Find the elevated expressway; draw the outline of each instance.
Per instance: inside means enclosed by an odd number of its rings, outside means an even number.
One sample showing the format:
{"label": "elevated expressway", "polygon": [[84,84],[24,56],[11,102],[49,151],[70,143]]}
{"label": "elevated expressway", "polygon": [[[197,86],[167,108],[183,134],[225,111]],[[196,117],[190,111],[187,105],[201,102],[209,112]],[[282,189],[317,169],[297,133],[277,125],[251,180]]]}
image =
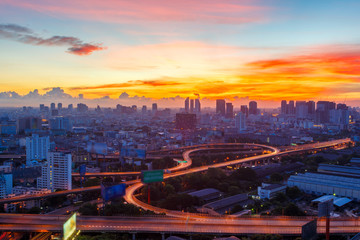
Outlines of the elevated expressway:
{"label": "elevated expressway", "polygon": [[[305,145],[301,145],[295,148],[281,152],[276,148],[274,147],[256,144],[249,144],[249,145],[261,147],[269,149],[272,151],[271,153],[239,159],[231,161],[218,163],[211,165],[198,167],[180,171],[164,175],[164,179],[166,179],[191,173],[201,172],[206,171],[210,168],[219,168],[228,166],[241,164],[249,162],[255,162],[262,159],[266,158],[277,157],[283,155],[300,152],[324,148],[331,147],[336,145],[343,144],[347,143],[351,141],[350,139],[340,139],[342,140],[327,141],[329,142],[314,143]],[[197,218],[200,215],[196,214],[192,214],[184,212],[169,210],[155,207],[140,201],[134,196],[135,192],[144,186],[144,183],[139,182],[127,188],[126,194],[124,197],[126,201],[144,209],[153,211],[156,213],[164,213],[169,216],[178,217],[189,217],[189,216]],[[184,152],[183,155],[184,161],[191,162],[190,154],[199,151],[208,150],[208,148],[198,148],[190,150]]]}
{"label": "elevated expressway", "polygon": [[[154,216],[132,217],[118,216],[114,217],[94,216],[77,216],[77,230],[92,232],[105,232],[156,233],[173,233],[200,234],[200,233],[221,235],[226,234],[271,234],[294,235],[300,235],[302,226],[315,218],[312,217],[243,217],[239,218],[203,216],[201,219],[187,218],[174,218],[166,216]],[[55,232],[61,232],[64,224],[68,217],[63,215],[42,215],[20,214],[0,214],[0,231],[37,232],[44,232],[48,231]],[[360,220],[353,218],[351,219],[332,219],[330,232],[334,234],[351,233],[355,233],[359,232],[359,228]],[[325,233],[325,219],[318,219],[318,233]]]}
{"label": "elevated expressway", "polygon": [[[230,216],[221,217],[199,214],[187,213],[158,208],[139,201],[133,194],[144,185],[139,180],[127,181],[126,184],[131,185],[127,190],[125,200],[142,208],[150,210],[159,213],[166,213],[166,216],[137,217],[100,217],[96,216],[92,217],[78,216],[77,229],[83,231],[102,231],[137,232],[176,233],[185,233],[189,234],[194,233],[221,234],[244,234],[263,233],[278,234],[299,235],[303,225],[314,219],[313,217],[243,217],[239,218]],[[327,142],[310,144],[282,152],[276,148],[260,145],[253,145],[263,147],[271,150],[271,153],[205,166],[183,170],[191,166],[191,161],[190,154],[197,151],[210,150],[206,147],[193,149],[184,152],[183,157],[186,162],[172,169],[174,172],[164,175],[165,179],[191,173],[205,171],[209,168],[222,167],[260,160],[266,158],[270,158],[285,154],[302,151],[306,151],[325,148],[350,142],[349,138]],[[61,231],[62,225],[66,220],[67,216],[47,215],[0,214],[0,231]],[[331,233],[355,233],[359,232],[360,220],[356,218],[348,218],[344,219],[331,219]],[[318,218],[318,233],[325,233],[325,220]],[[89,191],[101,188],[97,186],[95,187],[79,189],[83,191]],[[73,191],[80,191],[75,189],[68,191],[61,191],[69,194]],[[37,196],[42,199],[44,196]]]}
{"label": "elevated expressway", "polygon": [[[341,139],[332,141],[302,145],[287,151],[281,152],[276,148],[269,146],[257,144],[233,143],[224,143],[201,145],[181,148],[176,150],[168,150],[168,152],[173,151],[180,151],[185,148],[188,151],[183,152],[183,158],[188,162],[184,163],[180,163],[178,166],[168,169],[173,173],[164,175],[165,178],[173,177],[195,172],[205,171],[209,168],[216,167],[224,167],[230,165],[234,165],[249,162],[266,158],[279,156],[293,153],[330,147],[340,144],[344,144],[352,141],[349,139]],[[226,162],[187,170],[182,170],[190,167],[192,163],[191,158],[188,156],[192,153],[199,151],[204,151],[214,149],[233,149],[241,146],[247,146],[249,147],[254,146],[264,148],[273,151],[272,153]],[[100,190],[100,186],[95,186],[91,187],[87,187],[55,192],[46,194],[40,194],[21,197],[17,197],[2,199],[0,199],[0,204],[33,200],[38,200],[58,196],[88,192]],[[128,192],[134,190],[134,191],[142,186],[138,184],[141,180],[131,180],[123,183],[129,185],[137,184],[130,189],[129,187]],[[109,173],[96,173],[100,176],[126,176],[130,174],[127,172],[113,173],[107,172]],[[130,175],[135,173],[140,174],[140,172],[131,172]],[[131,201],[127,194],[127,200]],[[136,189],[132,188],[136,186],[138,187]]]}
{"label": "elevated expressway", "polygon": [[[61,195],[75,194],[100,190],[102,188],[99,186],[94,186],[90,187],[79,188],[70,190],[61,191],[45,194],[29,195],[29,196],[0,199],[0,204],[25,201],[32,200],[38,200],[50,197],[63,196]],[[265,145],[253,144],[235,143],[237,144],[228,144],[218,144],[200,145],[199,148],[193,149],[186,152],[184,154],[202,150],[210,150],[215,148],[218,149],[222,148],[227,149],[239,148],[239,146],[249,145],[247,146],[255,145],[259,147],[274,149],[276,149]],[[108,176],[106,177],[119,176],[140,175],[140,172],[105,172],[101,173],[89,173],[88,176]],[[192,162],[190,158],[188,158],[187,162],[183,162],[172,168],[166,169],[172,172],[174,172],[191,167]],[[141,182],[137,179],[133,180],[122,182],[128,185],[130,185]],[[185,171],[183,174],[187,174]]]}

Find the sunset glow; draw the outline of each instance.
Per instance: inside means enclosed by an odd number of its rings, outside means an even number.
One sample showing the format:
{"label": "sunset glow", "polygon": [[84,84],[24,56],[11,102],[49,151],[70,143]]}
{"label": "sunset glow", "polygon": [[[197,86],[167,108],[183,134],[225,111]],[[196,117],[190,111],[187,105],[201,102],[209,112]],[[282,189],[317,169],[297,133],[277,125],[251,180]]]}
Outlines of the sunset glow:
{"label": "sunset glow", "polygon": [[138,1],[113,0],[104,2],[98,0],[62,1],[50,1],[46,0],[30,1],[20,0],[16,1],[0,0],[0,86],[3,97],[12,91],[23,96],[37,88],[40,95],[57,86],[73,97],[83,94],[86,99],[111,98],[116,99],[125,91],[128,95],[155,99],[192,96],[196,93],[207,99],[225,98],[230,99],[239,98],[256,99],[265,101],[323,99],[336,101],[346,99],[358,104],[360,100],[360,47],[358,43],[360,36],[357,25],[360,17],[357,10],[360,6],[359,1],[319,1],[311,4],[307,1],[251,1],[247,0],[173,1],[158,0]]}

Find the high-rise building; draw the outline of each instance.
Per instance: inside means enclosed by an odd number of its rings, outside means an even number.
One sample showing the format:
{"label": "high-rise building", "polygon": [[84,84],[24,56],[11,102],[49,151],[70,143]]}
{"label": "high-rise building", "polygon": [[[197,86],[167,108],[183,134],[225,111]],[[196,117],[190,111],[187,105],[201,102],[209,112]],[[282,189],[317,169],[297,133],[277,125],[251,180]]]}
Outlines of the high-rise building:
{"label": "high-rise building", "polygon": [[235,128],[236,128],[238,133],[241,133],[246,130],[246,115],[244,113],[240,112],[236,114],[235,119]]}
{"label": "high-rise building", "polygon": [[190,107],[189,102],[189,98],[188,96],[185,100],[185,112],[188,113],[189,113],[189,108],[190,110],[189,105]]}
{"label": "high-rise building", "polygon": [[233,112],[233,104],[231,103],[226,103],[226,118],[233,118],[234,113]]}
{"label": "high-rise building", "polygon": [[41,123],[41,119],[39,118],[29,117],[25,117],[27,118],[19,118],[17,122],[17,132],[20,134],[24,133],[24,132],[33,130],[37,129],[41,129],[42,125]]}
{"label": "high-rise building", "polygon": [[51,116],[58,116],[59,115],[59,111],[56,109],[52,110],[51,111]]}
{"label": "high-rise building", "polygon": [[47,153],[50,149],[50,140],[49,136],[39,137],[39,135],[38,134],[34,134],[30,137],[26,137],[26,165],[28,166],[32,165],[31,161],[34,160],[43,160],[47,158]]}
{"label": "high-rise building", "polygon": [[196,114],[188,113],[177,113],[176,116],[176,128],[179,129],[195,129],[196,127],[197,118],[196,120]]}
{"label": "high-rise building", "polygon": [[198,115],[201,111],[201,106],[200,99],[195,99],[195,113],[198,113]]}
{"label": "high-rise building", "polygon": [[329,123],[330,121],[330,110],[331,110],[335,109],[336,104],[334,102],[324,101],[319,101],[317,102],[316,117],[316,122],[319,123]]}
{"label": "high-rise building", "polygon": [[296,118],[300,119],[304,119],[307,118],[308,114],[308,104],[304,101],[296,101]]}
{"label": "high-rise building", "polygon": [[296,112],[295,109],[294,101],[290,100],[292,101],[289,101],[288,108],[288,114],[293,115],[295,115]]}
{"label": "high-rise building", "polygon": [[249,114],[248,106],[246,105],[241,105],[241,111],[247,118]]}
{"label": "high-rise building", "polygon": [[45,105],[44,104],[40,104],[40,110],[41,112],[45,110]]}
{"label": "high-rise building", "polygon": [[157,112],[158,108],[157,103],[153,103],[152,106],[152,113],[155,114]]}
{"label": "high-rise building", "polygon": [[311,116],[315,114],[315,102],[313,101],[309,101],[308,103],[307,101],[308,109],[308,114]]}
{"label": "high-rise building", "polygon": [[337,103],[337,109],[341,109],[346,110],[349,108],[345,105],[347,104],[343,104],[339,103],[338,105]]}
{"label": "high-rise building", "polygon": [[68,110],[71,111],[73,110],[73,104],[69,104],[68,106]]}
{"label": "high-rise building", "polygon": [[190,99],[190,113],[194,113],[194,99]]}
{"label": "high-rise building", "polygon": [[37,180],[37,187],[42,189],[44,188],[49,189],[54,192],[56,189],[62,189],[71,190],[72,188],[71,168],[72,162],[71,152],[48,152],[47,158],[47,162],[42,167],[42,175]]}
{"label": "high-rise building", "polygon": [[80,103],[78,104],[77,105],[77,111],[80,112],[87,112],[88,110],[88,106],[86,104]]}
{"label": "high-rise building", "polygon": [[53,110],[55,110],[56,106],[55,108],[55,103],[51,103],[50,105],[50,109]]}
{"label": "high-rise building", "polygon": [[331,109],[329,112],[329,122],[331,123],[338,124],[340,125],[340,129],[347,129],[349,125],[349,119],[350,113],[349,115],[349,110],[345,109]]}
{"label": "high-rise building", "polygon": [[62,103],[58,103],[58,110],[61,111],[62,109]]}
{"label": "high-rise building", "polygon": [[216,102],[216,114],[221,114],[219,115],[225,116],[225,100],[223,99],[217,99]]}
{"label": "high-rise building", "polygon": [[144,105],[142,107],[142,113],[144,116],[147,112],[147,107],[148,106]]}
{"label": "high-rise building", "polygon": [[8,173],[7,174],[3,173],[0,173],[0,199],[3,198],[5,198],[7,195],[12,193],[13,183],[13,175]]}
{"label": "high-rise building", "polygon": [[287,109],[288,109],[287,101],[286,100],[282,100],[281,103],[281,114],[287,114],[288,113]]}
{"label": "high-rise building", "polygon": [[60,130],[71,131],[72,129],[72,123],[71,119],[70,119],[66,117],[59,116],[52,119],[50,119],[50,129],[53,130]]}
{"label": "high-rise building", "polygon": [[250,101],[249,104],[249,114],[257,115],[258,110],[257,109],[257,102],[255,101]]}

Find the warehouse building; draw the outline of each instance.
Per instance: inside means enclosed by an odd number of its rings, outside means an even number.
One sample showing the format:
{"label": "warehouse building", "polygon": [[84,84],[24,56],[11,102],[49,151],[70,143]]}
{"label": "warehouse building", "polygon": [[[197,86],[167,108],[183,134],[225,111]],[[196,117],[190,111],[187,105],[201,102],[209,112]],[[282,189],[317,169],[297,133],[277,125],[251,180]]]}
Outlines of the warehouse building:
{"label": "warehouse building", "polygon": [[309,173],[293,175],[288,179],[288,186],[291,187],[297,186],[301,190],[305,192],[310,194],[321,195],[333,195],[339,197],[347,197],[353,200],[358,201],[360,200],[360,178],[350,177],[347,176],[331,175],[327,172],[329,174],[319,173]]}

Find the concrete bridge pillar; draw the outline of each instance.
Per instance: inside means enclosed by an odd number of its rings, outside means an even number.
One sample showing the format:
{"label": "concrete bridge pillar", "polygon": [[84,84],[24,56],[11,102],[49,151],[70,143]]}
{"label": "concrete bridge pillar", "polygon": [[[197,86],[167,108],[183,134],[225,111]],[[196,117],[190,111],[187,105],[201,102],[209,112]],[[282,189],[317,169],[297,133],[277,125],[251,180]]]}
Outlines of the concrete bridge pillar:
{"label": "concrete bridge pillar", "polygon": [[136,233],[132,232],[134,233],[130,233],[132,234],[132,240],[136,240]]}
{"label": "concrete bridge pillar", "polygon": [[165,240],[165,233],[161,233],[161,239],[164,240]]}

